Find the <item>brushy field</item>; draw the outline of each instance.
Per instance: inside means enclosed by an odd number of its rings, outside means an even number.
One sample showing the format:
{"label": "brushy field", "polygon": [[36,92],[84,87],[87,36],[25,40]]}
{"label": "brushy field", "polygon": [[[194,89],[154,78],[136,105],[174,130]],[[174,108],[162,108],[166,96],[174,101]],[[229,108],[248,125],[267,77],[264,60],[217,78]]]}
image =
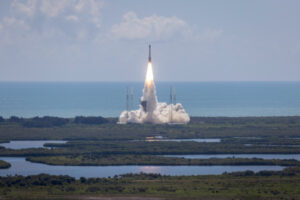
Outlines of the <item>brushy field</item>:
{"label": "brushy field", "polygon": [[66,176],[52,176],[43,174],[39,175],[25,177],[21,176],[5,177],[0,178],[0,194],[1,198],[12,199],[69,199],[75,196],[80,199],[84,199],[87,196],[119,196],[124,197],[128,196],[149,197],[160,197],[170,199],[251,199],[259,200],[262,199],[300,199],[300,168],[288,168],[279,172],[263,171],[258,173],[254,173],[250,171],[212,176],[163,176],[155,174],[128,174],[123,176],[108,178],[80,178],[79,180]]}

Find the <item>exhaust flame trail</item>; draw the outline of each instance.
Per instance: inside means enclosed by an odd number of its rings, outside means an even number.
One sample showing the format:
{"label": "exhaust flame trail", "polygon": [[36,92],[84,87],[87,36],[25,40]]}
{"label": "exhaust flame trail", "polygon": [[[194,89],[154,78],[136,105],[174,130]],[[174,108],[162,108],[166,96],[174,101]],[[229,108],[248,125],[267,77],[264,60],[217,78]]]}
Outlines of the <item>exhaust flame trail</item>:
{"label": "exhaust flame trail", "polygon": [[152,64],[151,62],[148,62],[148,64],[146,76],[146,84],[149,85],[154,81],[153,75]]}
{"label": "exhaust flame trail", "polygon": [[119,123],[151,123],[155,124],[172,123],[187,123],[191,120],[188,115],[185,111],[180,103],[167,105],[166,103],[162,102],[158,102],[156,94],[156,90],[154,82],[153,72],[151,58],[151,47],[149,44],[149,54],[147,70],[143,92],[143,96],[141,98],[140,108],[138,110],[126,111],[122,112],[119,118]]}

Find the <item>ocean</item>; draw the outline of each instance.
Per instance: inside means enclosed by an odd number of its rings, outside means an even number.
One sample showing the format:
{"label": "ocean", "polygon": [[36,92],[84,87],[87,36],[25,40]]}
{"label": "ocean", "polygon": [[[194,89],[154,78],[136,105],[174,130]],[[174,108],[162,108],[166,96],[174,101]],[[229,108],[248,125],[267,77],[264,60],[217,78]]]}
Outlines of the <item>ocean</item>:
{"label": "ocean", "polygon": [[[134,109],[138,108],[141,95],[144,83],[140,82],[34,82],[0,82],[0,116],[6,117],[15,116],[23,117],[46,116],[75,117],[73,116],[93,116],[116,117],[126,108],[126,87],[132,87],[134,99],[133,105]],[[161,102],[169,102],[170,90],[170,85],[176,89],[176,98],[178,103],[181,103],[190,116],[227,116],[231,117],[236,116],[291,116],[300,115],[300,82],[158,82],[156,85],[158,100]]]}

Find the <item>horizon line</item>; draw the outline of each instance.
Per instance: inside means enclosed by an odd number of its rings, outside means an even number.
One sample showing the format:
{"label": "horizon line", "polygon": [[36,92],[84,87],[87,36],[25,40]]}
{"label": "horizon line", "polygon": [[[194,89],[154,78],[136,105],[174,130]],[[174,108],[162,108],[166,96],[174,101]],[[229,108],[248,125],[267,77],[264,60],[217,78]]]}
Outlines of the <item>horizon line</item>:
{"label": "horizon line", "polygon": [[[300,83],[300,80],[274,80],[270,81],[268,80],[261,80],[257,81],[249,80],[234,81],[224,80],[220,80],[216,81],[155,81],[155,83],[171,83],[169,82],[176,83],[217,83],[215,82],[226,83],[226,82],[230,83],[234,82],[239,83],[247,82],[260,83],[276,83],[274,82],[280,83],[278,82],[287,83]],[[100,81],[56,81],[38,81],[34,80],[30,81],[26,80],[0,80],[0,83],[142,83],[146,81],[143,81]]]}

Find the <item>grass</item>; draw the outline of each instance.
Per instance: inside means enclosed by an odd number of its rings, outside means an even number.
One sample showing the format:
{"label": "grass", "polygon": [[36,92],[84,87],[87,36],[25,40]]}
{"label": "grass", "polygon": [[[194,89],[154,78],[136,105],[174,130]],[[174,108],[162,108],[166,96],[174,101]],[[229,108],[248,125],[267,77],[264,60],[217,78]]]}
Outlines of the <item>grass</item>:
{"label": "grass", "polygon": [[6,177],[0,178],[0,197],[11,199],[18,199],[65,198],[85,196],[121,196],[164,197],[172,199],[252,199],[260,200],[261,199],[300,199],[300,181],[299,168],[290,168],[279,172],[264,172],[256,173],[250,172],[225,174],[221,175],[199,176],[164,176],[153,174],[140,174],[136,175],[130,174],[119,177],[105,178],[82,178],[78,180],[65,176],[38,175],[25,177],[20,176]]}

